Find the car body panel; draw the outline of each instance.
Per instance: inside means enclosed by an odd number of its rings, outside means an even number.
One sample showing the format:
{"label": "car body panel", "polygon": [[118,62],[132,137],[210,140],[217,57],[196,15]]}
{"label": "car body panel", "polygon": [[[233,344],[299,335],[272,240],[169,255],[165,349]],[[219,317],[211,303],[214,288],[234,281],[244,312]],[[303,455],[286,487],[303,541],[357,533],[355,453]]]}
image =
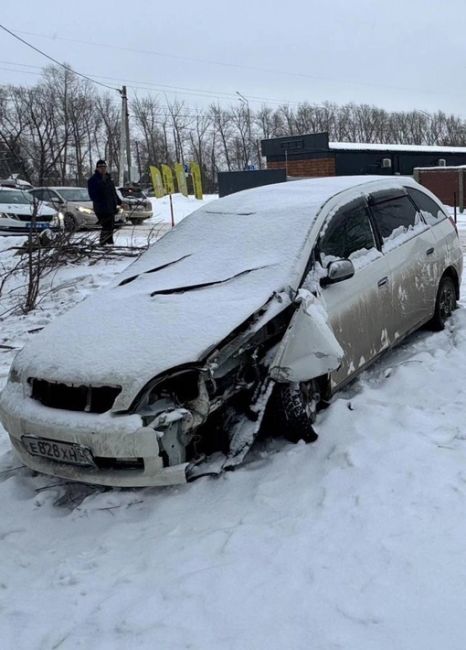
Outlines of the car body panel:
{"label": "car body panel", "polygon": [[389,294],[389,282],[383,281],[390,276],[387,261],[383,255],[367,255],[367,263],[356,267],[354,276],[343,282],[329,285],[322,289],[322,298],[327,310],[330,322],[336,337],[345,352],[340,368],[333,372],[331,378],[334,389],[354,374],[371,358],[378,354],[390,344],[386,332],[386,322],[387,298]]}
{"label": "car body panel", "polygon": [[424,224],[418,224],[406,239],[399,243],[396,247],[382,248],[388,263],[391,274],[391,311],[387,311],[385,319],[391,340],[398,338],[400,333],[412,330],[429,320],[433,315],[438,285],[440,279],[439,268],[436,258],[434,237],[430,227]]}
{"label": "car body panel", "polygon": [[290,324],[278,347],[270,368],[270,377],[278,382],[302,382],[331,372],[340,367],[344,356],[344,352],[329,323],[327,313],[318,299],[311,292],[305,291],[299,296],[300,306],[291,319]]}

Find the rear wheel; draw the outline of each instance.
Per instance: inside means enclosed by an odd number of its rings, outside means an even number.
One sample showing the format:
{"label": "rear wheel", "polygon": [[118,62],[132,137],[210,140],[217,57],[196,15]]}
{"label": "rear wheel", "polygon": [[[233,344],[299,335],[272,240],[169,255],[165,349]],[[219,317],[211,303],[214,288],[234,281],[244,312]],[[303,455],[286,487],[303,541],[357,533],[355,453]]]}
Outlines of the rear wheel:
{"label": "rear wheel", "polygon": [[443,276],[440,282],[437,294],[434,316],[433,317],[430,324],[433,329],[437,331],[443,330],[446,322],[456,308],[456,288],[453,279],[449,276]]}

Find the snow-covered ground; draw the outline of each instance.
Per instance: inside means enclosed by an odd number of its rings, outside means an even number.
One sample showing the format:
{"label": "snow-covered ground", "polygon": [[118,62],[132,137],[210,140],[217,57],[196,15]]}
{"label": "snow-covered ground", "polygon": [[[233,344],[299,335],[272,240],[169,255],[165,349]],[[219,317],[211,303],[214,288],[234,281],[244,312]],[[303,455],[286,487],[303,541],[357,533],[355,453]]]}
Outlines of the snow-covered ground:
{"label": "snow-covered ground", "polygon": [[[0,644],[2,650],[138,649],[249,650],[465,650],[466,638],[466,312],[461,304],[444,333],[421,331],[385,357],[344,392],[318,418],[319,441],[311,446],[274,441],[257,450],[247,464],[228,474],[175,488],[106,491],[34,475],[15,460],[5,432],[0,428]],[[38,310],[26,316],[10,314],[0,321],[0,388],[4,382],[14,353],[36,330],[108,281],[129,262],[125,260],[94,266],[67,267],[57,274]],[[143,243],[151,226],[118,231],[118,243]],[[181,218],[200,204],[193,199],[175,198],[175,215]],[[156,200],[154,221],[170,222],[167,202]],[[0,262],[8,262],[12,238],[0,238]],[[466,217],[459,216],[460,231],[466,231]],[[0,297],[0,315],[8,307]]]}

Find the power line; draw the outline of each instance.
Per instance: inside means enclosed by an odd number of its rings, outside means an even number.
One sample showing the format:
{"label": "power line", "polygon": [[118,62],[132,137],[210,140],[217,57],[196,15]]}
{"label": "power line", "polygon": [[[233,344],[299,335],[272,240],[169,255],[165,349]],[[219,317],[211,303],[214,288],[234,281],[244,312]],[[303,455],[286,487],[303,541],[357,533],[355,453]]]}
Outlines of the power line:
{"label": "power line", "polygon": [[20,33],[35,36],[52,40],[60,40],[90,46],[107,48],[140,54],[150,55],[203,64],[232,68],[244,69],[275,74],[291,76],[297,78],[304,78],[316,81],[320,81],[357,86],[381,88],[388,90],[412,91],[435,95],[444,94],[444,91],[422,89],[409,87],[404,87],[389,85],[381,83],[359,82],[346,79],[333,79],[331,80],[327,77],[298,72],[293,70],[270,68],[259,66],[198,58],[179,55],[173,53],[119,46],[108,43],[100,43],[78,39],[64,37],[56,34],[50,35],[20,30],[16,30]]}
{"label": "power line", "polygon": [[[232,93],[221,91],[213,91],[162,84],[156,84],[147,81],[117,78],[104,75],[100,75],[94,74],[92,77],[125,83],[133,90],[149,90],[154,89],[175,94],[175,91],[180,91],[204,97],[210,97],[219,99],[223,98],[237,100],[236,93]],[[248,99],[250,103],[268,102],[280,104],[288,104],[297,105],[301,102],[290,102],[289,100],[251,95],[248,94]],[[14,65],[26,67],[40,68],[40,66],[36,66],[25,64],[19,64],[14,62],[0,61],[3,64]],[[140,84],[138,85],[130,85],[132,84]]]}
{"label": "power line", "polygon": [[[0,24],[0,28],[27,46],[66,70],[70,72],[71,68],[52,57],[33,45],[22,38],[4,26],[5,25]],[[114,88],[93,79],[75,70],[72,70],[75,74],[93,83],[97,84],[110,90],[120,92],[119,89]]]}

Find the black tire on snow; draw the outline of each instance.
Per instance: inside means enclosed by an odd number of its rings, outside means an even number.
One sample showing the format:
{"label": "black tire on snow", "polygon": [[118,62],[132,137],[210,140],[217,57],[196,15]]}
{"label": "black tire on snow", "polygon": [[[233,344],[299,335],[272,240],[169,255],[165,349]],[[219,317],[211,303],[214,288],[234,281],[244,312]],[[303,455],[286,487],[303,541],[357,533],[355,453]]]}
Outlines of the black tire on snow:
{"label": "black tire on snow", "polygon": [[456,308],[456,288],[453,280],[450,276],[444,275],[439,284],[436,301],[434,315],[430,323],[431,328],[436,331],[444,330],[446,322]]}
{"label": "black tire on snow", "polygon": [[277,422],[286,438],[292,442],[296,442],[303,440],[308,443],[316,441],[318,436],[313,427],[316,415],[316,406],[310,404],[304,393],[302,386],[296,382],[292,384],[279,384],[275,387],[273,398],[275,406],[274,410],[277,416]]}
{"label": "black tire on snow", "polygon": [[64,227],[65,231],[70,232],[75,232],[77,229],[77,223],[75,217],[71,214],[65,214],[64,219]]}

